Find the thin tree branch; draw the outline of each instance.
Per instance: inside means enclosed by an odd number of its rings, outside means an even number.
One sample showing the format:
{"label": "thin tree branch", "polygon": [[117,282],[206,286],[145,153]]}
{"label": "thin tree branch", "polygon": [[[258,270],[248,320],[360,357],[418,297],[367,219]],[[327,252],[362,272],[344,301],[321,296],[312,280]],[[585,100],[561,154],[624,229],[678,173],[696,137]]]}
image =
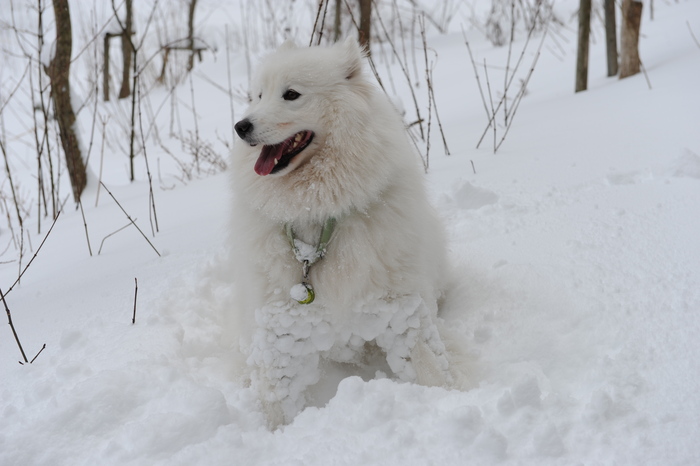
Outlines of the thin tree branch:
{"label": "thin tree branch", "polygon": [[[486,80],[488,93],[489,97],[489,101],[491,109],[492,118],[494,122],[493,124],[494,152],[495,154],[496,150],[497,130],[497,125],[495,121],[496,117],[496,112],[494,109],[492,93],[489,79],[488,70],[486,63],[486,59],[484,59],[484,69]],[[502,100],[505,101],[505,98]]]}
{"label": "thin tree branch", "polygon": [[640,57],[640,67],[643,73],[649,88],[649,90],[652,90],[652,86],[647,73],[645,66],[644,66],[642,61]]}
{"label": "thin tree branch", "polygon": [[37,358],[43,351],[46,347],[46,346],[45,342],[42,347],[39,351],[29,363],[29,364],[33,364],[33,363]]}
{"label": "thin tree branch", "polygon": [[[158,219],[156,209],[152,180],[152,175],[150,171],[150,167],[146,147],[146,140],[143,129],[143,122],[141,108],[141,101],[142,97],[141,92],[141,80],[134,80],[134,87],[133,92],[138,94],[138,103],[139,101],[138,110],[139,128],[142,141],[142,146],[149,187],[149,218],[153,236],[159,231]],[[155,232],[153,230],[154,228],[154,222],[155,224]]]}
{"label": "thin tree branch", "polygon": [[692,37],[696,45],[700,48],[700,43],[694,34],[690,25],[689,21],[686,21],[687,26]]}
{"label": "thin tree branch", "polygon": [[[409,86],[409,89],[415,108],[418,121],[423,121],[420,111],[416,96],[413,87],[410,76],[406,68],[391,37],[382,20],[381,15],[377,14],[376,16],[387,40],[391,46],[392,52],[397,60]],[[420,135],[422,140],[425,140],[423,125],[419,124]],[[379,11],[378,10],[375,2],[375,11]]]}
{"label": "thin tree branch", "polygon": [[[369,55],[366,57],[369,62],[370,68],[376,79],[380,87],[386,94],[386,90],[380,77],[376,69],[376,67],[371,55]],[[348,12],[350,16],[352,22],[356,30],[359,30],[359,25],[355,19],[353,12],[348,0],[344,0],[345,5]]]}
{"label": "thin tree branch", "polygon": [[128,223],[128,224],[107,235],[102,239],[99,250],[98,251],[98,255],[100,255],[105,241],[108,238],[131,226],[131,223]]}
{"label": "thin tree branch", "polygon": [[[509,89],[527,49],[531,38],[535,30],[538,18],[540,14],[540,9],[538,9],[533,20],[520,55],[514,67],[511,75],[505,88],[505,92],[495,109],[494,113],[491,117],[478,142],[476,148],[478,149],[492,123],[495,124],[496,115],[507,98],[507,92]],[[541,50],[542,44],[548,33],[549,27],[548,27],[551,16],[547,21],[547,27],[543,33],[542,40],[538,49]]]}
{"label": "thin tree branch", "polygon": [[545,30],[541,41],[531,67],[527,76],[523,82],[520,90],[514,100],[514,104],[511,108],[511,112],[508,117],[508,124],[504,133],[500,141],[496,147],[495,151],[497,151],[507,135],[514,118],[515,113],[519,106],[520,102],[525,94],[529,81],[534,71],[541,52],[542,47],[549,30],[548,26]]}
{"label": "thin tree branch", "polygon": [[80,209],[85,231],[86,236],[87,244],[89,251],[90,256],[92,257],[92,251],[90,243],[89,234],[83,207],[81,202],[80,200],[78,204]]}
{"label": "thin tree branch", "polygon": [[138,282],[136,277],[135,279],[135,284],[134,299],[134,303],[132,321],[132,325],[135,324],[136,312],[137,297],[138,289]]}
{"label": "thin tree branch", "polygon": [[310,48],[313,44],[313,39],[315,34],[322,8],[323,8],[324,0],[319,0],[319,3],[314,23],[310,39],[309,46]]}
{"label": "thin tree branch", "polygon": [[[481,83],[479,74],[478,69],[471,50],[466,34],[462,26],[462,32],[469,55],[474,71],[477,84],[487,118],[491,119],[492,114],[490,114]],[[489,122],[489,128],[491,124],[491,120]]]}
{"label": "thin tree branch", "polygon": [[125,210],[117,200],[114,196],[104,184],[103,182],[100,182],[101,186],[105,189],[122,211],[131,223],[141,234],[158,256],[161,257],[161,255],[159,252],[143,232]]}
{"label": "thin tree branch", "polygon": [[[419,22],[426,67],[426,80],[428,89],[429,107],[431,102],[434,109],[446,156],[451,154],[450,153],[442,126],[435,97],[432,77],[433,63],[429,65],[427,53],[427,44],[425,30],[425,14],[418,17]],[[438,55],[433,51],[436,56]]]}
{"label": "thin tree branch", "polygon": [[12,321],[11,314],[10,310],[8,306],[5,298],[5,294],[2,293],[2,290],[0,290],[0,298],[1,298],[7,314],[8,321],[17,344],[19,348],[25,363],[29,362],[28,361]]}
{"label": "thin tree branch", "polygon": [[6,295],[10,293],[15,286],[19,282],[21,278],[34,260],[43,246],[46,240],[49,236],[59,217],[62,212],[62,208],[56,216],[53,221],[51,226],[44,237],[38,248],[31,259],[24,268],[16,280],[8,290],[7,289]]}
{"label": "thin tree branch", "polygon": [[318,34],[317,45],[320,45],[322,40],[324,28],[325,28],[325,22],[328,8],[330,1],[331,0],[326,0],[325,2],[325,6],[322,18],[321,23]]}

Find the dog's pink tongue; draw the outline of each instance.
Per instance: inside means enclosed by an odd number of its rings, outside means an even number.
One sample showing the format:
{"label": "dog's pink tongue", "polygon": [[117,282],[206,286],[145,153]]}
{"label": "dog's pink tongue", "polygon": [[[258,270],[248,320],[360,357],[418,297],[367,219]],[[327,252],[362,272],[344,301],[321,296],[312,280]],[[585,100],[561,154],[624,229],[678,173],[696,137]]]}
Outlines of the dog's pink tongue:
{"label": "dog's pink tongue", "polygon": [[277,144],[275,145],[266,145],[262,147],[259,158],[257,160],[254,169],[258,175],[265,176],[270,174],[276,165],[275,161],[281,158],[283,150],[283,144]]}

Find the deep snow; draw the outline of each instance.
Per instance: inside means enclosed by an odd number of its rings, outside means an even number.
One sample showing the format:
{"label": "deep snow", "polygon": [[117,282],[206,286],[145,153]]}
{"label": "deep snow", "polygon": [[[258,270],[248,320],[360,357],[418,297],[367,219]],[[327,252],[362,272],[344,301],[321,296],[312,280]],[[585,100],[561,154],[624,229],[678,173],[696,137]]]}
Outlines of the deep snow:
{"label": "deep snow", "polygon": [[[268,432],[254,394],[238,377],[226,332],[227,314],[235,307],[225,246],[229,189],[225,173],[156,194],[161,230],[152,240],[163,256],[159,258],[133,227],[107,240],[100,256],[88,257],[81,212],[67,209],[20,284],[7,297],[16,329],[30,358],[46,343],[46,349],[32,365],[18,365],[19,351],[6,325],[0,336],[0,465],[116,464],[299,465],[549,464],[688,465],[700,463],[700,315],[700,91],[700,49],[693,42],[685,21],[700,35],[700,2],[657,3],[654,22],[644,16],[641,52],[652,86],[640,75],[622,81],[604,77],[602,44],[592,45],[589,92],[573,94],[575,33],[568,31],[564,57],[544,50],[506,141],[495,156],[487,145],[473,149],[486,123],[461,32],[427,38],[439,56],[435,71],[436,95],[452,156],[442,156],[435,136],[428,177],[432,196],[448,228],[451,256],[466,287],[459,309],[446,316],[453,337],[468,349],[471,389],[459,392],[380,379],[339,378],[335,373],[324,374],[334,395],[327,404],[305,409],[290,426]],[[128,221],[103,191],[98,208],[84,204],[93,244]],[[109,187],[145,231],[148,223],[147,184]],[[223,134],[230,133],[229,107],[215,92],[197,103],[207,111],[205,119]],[[474,38],[475,52],[490,63],[503,63],[504,52]],[[226,60],[201,64],[207,74],[226,83]],[[17,276],[17,263],[0,266],[0,283],[4,292]],[[136,325],[131,325],[135,276],[139,280]],[[245,83],[245,70],[235,76]]]}

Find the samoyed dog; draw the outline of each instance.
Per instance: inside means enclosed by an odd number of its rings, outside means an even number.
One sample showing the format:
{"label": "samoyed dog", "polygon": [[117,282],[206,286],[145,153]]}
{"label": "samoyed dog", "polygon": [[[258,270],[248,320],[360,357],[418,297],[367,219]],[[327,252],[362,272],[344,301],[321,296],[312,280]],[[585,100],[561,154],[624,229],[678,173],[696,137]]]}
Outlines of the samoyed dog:
{"label": "samoyed dog", "polygon": [[307,405],[307,391],[322,379],[326,360],[365,368],[380,354],[384,373],[399,380],[433,386],[449,386],[452,380],[445,347],[438,331],[438,304],[444,291],[447,271],[442,225],[427,200],[420,160],[409,140],[397,110],[364,72],[362,51],[353,39],[328,47],[298,47],[288,42],[261,61],[251,89],[252,104],[234,128],[241,139],[234,149],[232,165],[234,198],[233,236],[239,328],[252,384],[258,393],[271,427],[288,423]]}

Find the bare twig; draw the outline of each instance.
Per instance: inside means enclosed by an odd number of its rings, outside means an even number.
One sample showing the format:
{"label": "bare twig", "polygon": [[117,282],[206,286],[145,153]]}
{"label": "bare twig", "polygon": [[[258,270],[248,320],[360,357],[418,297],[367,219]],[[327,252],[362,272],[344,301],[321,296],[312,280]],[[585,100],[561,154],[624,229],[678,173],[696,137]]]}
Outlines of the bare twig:
{"label": "bare twig", "polygon": [[25,78],[26,77],[31,65],[30,61],[25,68],[24,72],[20,78],[17,82],[15,88],[9,93],[7,97],[3,99],[4,101],[0,107],[0,113],[2,113],[5,108],[10,102],[12,98],[19,89]]}
{"label": "bare twig", "polygon": [[191,105],[193,117],[194,127],[194,144],[193,146],[194,150],[193,154],[195,161],[195,166],[198,174],[200,174],[199,145],[200,147],[199,140],[200,142],[198,120],[199,118],[196,109],[196,101],[195,99],[193,81],[190,73],[189,85],[190,83],[190,89]]}
{"label": "bare twig", "polygon": [[319,3],[311,35],[309,45],[309,47],[311,47],[313,43],[313,38],[316,32],[316,30],[323,5],[325,0],[319,0]]}
{"label": "bare twig", "polygon": [[[490,114],[481,83],[479,74],[477,66],[475,61],[465,32],[462,26],[462,31],[465,42],[473,68],[477,84],[487,118],[491,118],[491,114]],[[489,121],[489,126],[490,128],[491,121]]]}
{"label": "bare twig", "polygon": [[78,204],[80,209],[82,218],[83,220],[86,237],[88,247],[90,256],[92,257],[92,251],[90,243],[89,234],[83,207],[82,205],[82,201],[78,201],[80,202]]}
{"label": "bare twig", "polygon": [[128,223],[128,224],[107,235],[102,239],[99,250],[98,251],[98,255],[100,255],[105,241],[108,238],[131,226],[131,223]]}
{"label": "bare twig", "polygon": [[691,35],[696,45],[700,48],[700,43],[694,34],[690,25],[689,21],[686,21],[687,26]]}
{"label": "bare twig", "polygon": [[[43,71],[43,67],[39,59],[37,61],[37,75],[38,81],[39,107],[43,120],[43,133],[39,143],[38,126],[35,112],[33,112],[35,138],[35,142],[37,147],[38,193],[39,203],[43,197],[45,215],[47,212],[41,158],[45,146],[49,169],[49,178],[51,190],[52,215],[55,219],[58,214],[58,171],[55,179],[51,151],[51,145],[49,139],[49,125],[50,117],[46,102],[44,98]],[[41,0],[38,0],[37,17],[38,21],[37,28],[37,45],[36,52],[38,57],[42,57],[42,51],[44,43],[43,26],[43,16],[44,8]],[[40,212],[41,208],[38,208],[38,231],[39,235],[41,231]],[[34,92],[31,92],[32,104],[35,108],[34,99]]]}
{"label": "bare twig", "polygon": [[317,45],[320,45],[322,40],[324,30],[325,26],[325,22],[328,8],[330,1],[331,0],[326,0],[325,2],[325,6],[322,18],[320,28],[319,26],[318,34]]}
{"label": "bare twig", "polygon": [[106,125],[109,120],[109,114],[106,118],[100,117],[103,129],[102,130],[102,139],[100,159],[100,163],[98,179],[98,183],[96,197],[95,207],[97,207],[99,202],[99,197],[103,170],[104,152],[106,137]]}
{"label": "bare twig", "polygon": [[135,324],[136,312],[137,297],[138,289],[138,282],[136,277],[135,279],[135,284],[134,299],[134,303],[132,321],[132,325]]}
{"label": "bare twig", "polygon": [[[370,68],[376,79],[380,87],[386,94],[386,90],[380,77],[376,69],[376,66],[370,54],[366,57],[369,62]],[[350,16],[352,22],[356,30],[359,30],[359,25],[356,21],[351,7],[347,0],[344,0],[345,5],[348,12]]]}
{"label": "bare twig", "polygon": [[540,55],[543,44],[548,32],[548,27],[544,32],[534,59],[527,76],[522,83],[521,88],[514,100],[514,104],[511,108],[511,111],[507,118],[508,120],[508,124],[502,138],[496,147],[494,152],[498,150],[498,149],[505,139],[511,126],[516,112],[520,102],[525,94],[529,81],[533,73]]}
{"label": "bare twig", "polygon": [[[14,245],[15,248],[18,248],[17,240],[13,225],[9,207],[7,203],[5,196],[0,196],[0,200],[3,204],[4,210],[6,217],[8,229],[10,230],[10,244]],[[9,243],[8,246],[9,249]]]}
{"label": "bare twig", "polygon": [[125,210],[117,200],[114,196],[104,184],[105,183],[99,182],[102,186],[112,198],[122,211],[131,223],[141,234],[155,252],[160,258],[161,254],[159,252],[143,232]]}
{"label": "bare twig", "polygon": [[21,234],[23,234],[23,220],[22,216],[20,212],[20,202],[17,196],[15,187],[9,164],[8,156],[4,144],[0,138],[0,148],[2,152],[4,158],[6,175],[8,179],[11,191],[16,212],[17,219],[20,226]]}
{"label": "bare twig", "polygon": [[42,347],[39,351],[29,363],[29,364],[33,364],[33,363],[37,358],[43,351],[46,347],[46,346],[45,342]]}
{"label": "bare twig", "polygon": [[[498,112],[507,99],[507,92],[509,89],[523,59],[531,38],[536,28],[538,18],[540,14],[540,9],[538,9],[533,19],[521,53],[513,69],[513,71],[505,87],[505,91],[503,96],[500,100],[489,120],[487,126],[484,130],[476,146],[478,149],[488,130],[491,126],[491,124],[495,124],[495,119]],[[547,20],[547,26],[542,35],[542,40],[538,49],[538,56],[545,38],[547,37],[549,28],[549,20]],[[532,68],[530,73],[532,73]],[[529,80],[529,75],[527,79]]]}
{"label": "bare twig", "polygon": [[[413,100],[418,121],[422,120],[418,103],[417,98],[415,94],[410,76],[405,64],[403,62],[394,43],[391,38],[391,36],[387,30],[380,15],[376,15],[377,18],[386,38],[390,45],[393,53],[407,81],[410,92]],[[421,139],[425,140],[423,125],[419,124]],[[375,10],[377,11],[376,2],[372,0]]]}
{"label": "bare twig", "polygon": [[[99,70],[97,66],[95,66],[94,100],[94,105],[92,117],[92,121],[90,133],[90,139],[87,151],[85,158],[85,162],[86,166],[88,166],[94,141],[94,137],[97,118],[97,111],[99,100],[99,89],[98,85],[99,79]],[[96,64],[98,61],[98,49],[97,44],[95,44],[94,51],[94,60]],[[92,14],[96,24],[96,18],[94,18],[94,11]]]}
{"label": "bare twig", "polygon": [[1,298],[6,311],[8,321],[17,344],[19,348],[25,363],[29,361],[26,356],[12,321],[11,314],[10,310],[8,306],[5,298],[5,294],[2,293],[2,290],[0,290],[0,298]]}
{"label": "bare twig", "polygon": [[6,295],[10,293],[14,287],[19,281],[36,257],[53,229],[62,211],[62,208],[55,217],[51,226],[47,232],[39,246],[30,260],[19,275],[15,282],[11,285],[9,289],[7,290]]}
{"label": "bare twig", "polygon": [[[4,256],[4,254],[8,251],[10,247],[14,242],[14,238],[11,237],[8,241],[7,244],[4,249],[0,252],[0,256]],[[10,260],[8,261],[0,261],[0,265],[9,264],[13,262],[14,262],[14,260]]]}
{"label": "bare twig", "polygon": [[489,79],[488,70],[486,63],[486,59],[484,59],[484,69],[487,86],[488,93],[489,97],[489,101],[491,109],[491,117],[494,121],[493,120],[494,154],[496,151],[497,127],[495,120],[496,116],[496,112],[494,109],[492,93]]}
{"label": "bare twig", "polygon": [[147,36],[147,31],[151,24],[158,4],[158,0],[154,2],[147,21],[144,28],[144,32],[140,42],[137,46],[128,32],[128,26],[120,20],[114,0],[112,0],[111,4],[114,16],[122,32],[123,37],[129,44],[132,55],[132,81],[131,104],[130,132],[129,143],[130,177],[130,181],[135,181],[134,164],[134,159],[136,155],[134,151],[135,133],[135,125],[136,89],[140,74],[138,67],[138,54],[142,47]]}
{"label": "bare twig", "polygon": [[450,153],[446,140],[438,110],[437,103],[435,97],[432,76],[433,66],[428,64],[427,45],[425,30],[425,20],[422,14],[419,18],[424,55],[426,67],[426,79],[428,91],[429,103],[429,107],[432,103],[432,108],[434,108],[435,114],[442,140],[446,156],[451,154]]}
{"label": "bare twig", "polygon": [[[504,76],[504,96],[508,95],[507,94],[508,88],[508,76],[511,57],[513,42],[514,42],[515,20],[515,0],[511,0],[511,22],[510,35],[506,65],[506,68]],[[504,99],[504,104],[505,124],[508,125],[507,117],[508,113],[507,108],[507,98]]]}
{"label": "bare twig", "polygon": [[452,155],[447,144],[446,137],[442,125],[438,110],[437,103],[434,93],[434,88],[432,82],[432,73],[433,69],[431,65],[430,72],[429,91],[433,104],[435,111],[436,119],[438,123],[438,126],[446,155]]}
{"label": "bare twig", "polygon": [[649,90],[652,90],[652,86],[647,73],[645,66],[644,66],[642,61],[640,57],[640,67],[643,73],[649,88]]}
{"label": "bare twig", "polygon": [[[48,211],[44,186],[44,181],[42,163],[42,157],[44,150],[44,146],[45,138],[40,141],[39,134],[39,125],[37,117],[37,111],[32,111],[32,118],[34,123],[33,132],[37,158],[37,234],[41,234],[41,214],[42,200],[44,205],[44,211],[48,216]],[[36,109],[40,108],[37,104],[33,85],[32,72],[29,76],[31,92],[30,93],[32,108]],[[42,33],[39,29],[39,43],[38,54],[41,55]],[[39,92],[41,95],[41,66],[38,67],[39,79]],[[39,7],[39,24],[41,27],[41,18],[42,12]],[[32,64],[30,59],[29,65]]]}
{"label": "bare twig", "polygon": [[[495,131],[495,122],[496,116],[501,106],[505,105],[507,100],[507,93],[523,58],[536,24],[536,20],[539,15],[540,10],[538,9],[533,20],[533,24],[529,30],[528,35],[520,55],[511,75],[510,78],[506,77],[506,83],[503,96],[494,110],[490,119],[476,146],[478,149],[492,123]],[[505,133],[498,144],[494,144],[494,152],[496,152],[505,138],[512,122],[511,119],[517,109],[520,100],[524,96],[528,82],[534,70],[534,67],[539,57],[544,41],[548,34],[549,26],[549,21],[547,21],[537,53],[532,66],[525,80],[522,80],[522,85],[520,90],[514,99],[514,105],[507,113],[504,109],[505,119],[507,124]]]}
{"label": "bare twig", "polygon": [[[430,15],[426,13],[424,8],[420,6],[416,0],[407,0],[412,5],[414,9],[420,10],[421,15],[425,16],[429,21],[432,24],[436,27],[441,34],[443,34],[446,32],[445,25],[442,25],[437,21]],[[445,2],[445,10],[448,2]]]}
{"label": "bare twig", "polygon": [[[145,164],[148,179],[149,189],[149,218],[153,237],[156,231],[159,232],[159,228],[152,181],[152,175],[150,169],[149,160],[147,155],[146,144],[143,128],[143,122],[141,108],[141,80],[137,81],[134,81],[134,88],[133,92],[138,93],[138,114],[140,134],[142,139],[142,145]],[[154,222],[155,224],[155,232],[154,230]]]}
{"label": "bare twig", "polygon": [[426,144],[425,167],[425,172],[428,173],[429,168],[429,164],[430,140],[431,131],[432,115],[432,105],[433,101],[429,96],[428,103],[428,114],[427,131]]}
{"label": "bare twig", "polygon": [[[129,158],[130,164],[130,179],[133,183],[135,179],[134,166],[134,160],[136,155],[134,151],[135,131],[136,133],[135,124],[136,91],[136,87],[138,84],[139,76],[137,68],[137,60],[138,50],[134,45],[130,35],[127,39],[130,43],[133,55],[132,58],[133,67],[132,71],[133,75],[132,80],[131,107],[130,130]],[[126,30],[123,30],[126,36]]]}

